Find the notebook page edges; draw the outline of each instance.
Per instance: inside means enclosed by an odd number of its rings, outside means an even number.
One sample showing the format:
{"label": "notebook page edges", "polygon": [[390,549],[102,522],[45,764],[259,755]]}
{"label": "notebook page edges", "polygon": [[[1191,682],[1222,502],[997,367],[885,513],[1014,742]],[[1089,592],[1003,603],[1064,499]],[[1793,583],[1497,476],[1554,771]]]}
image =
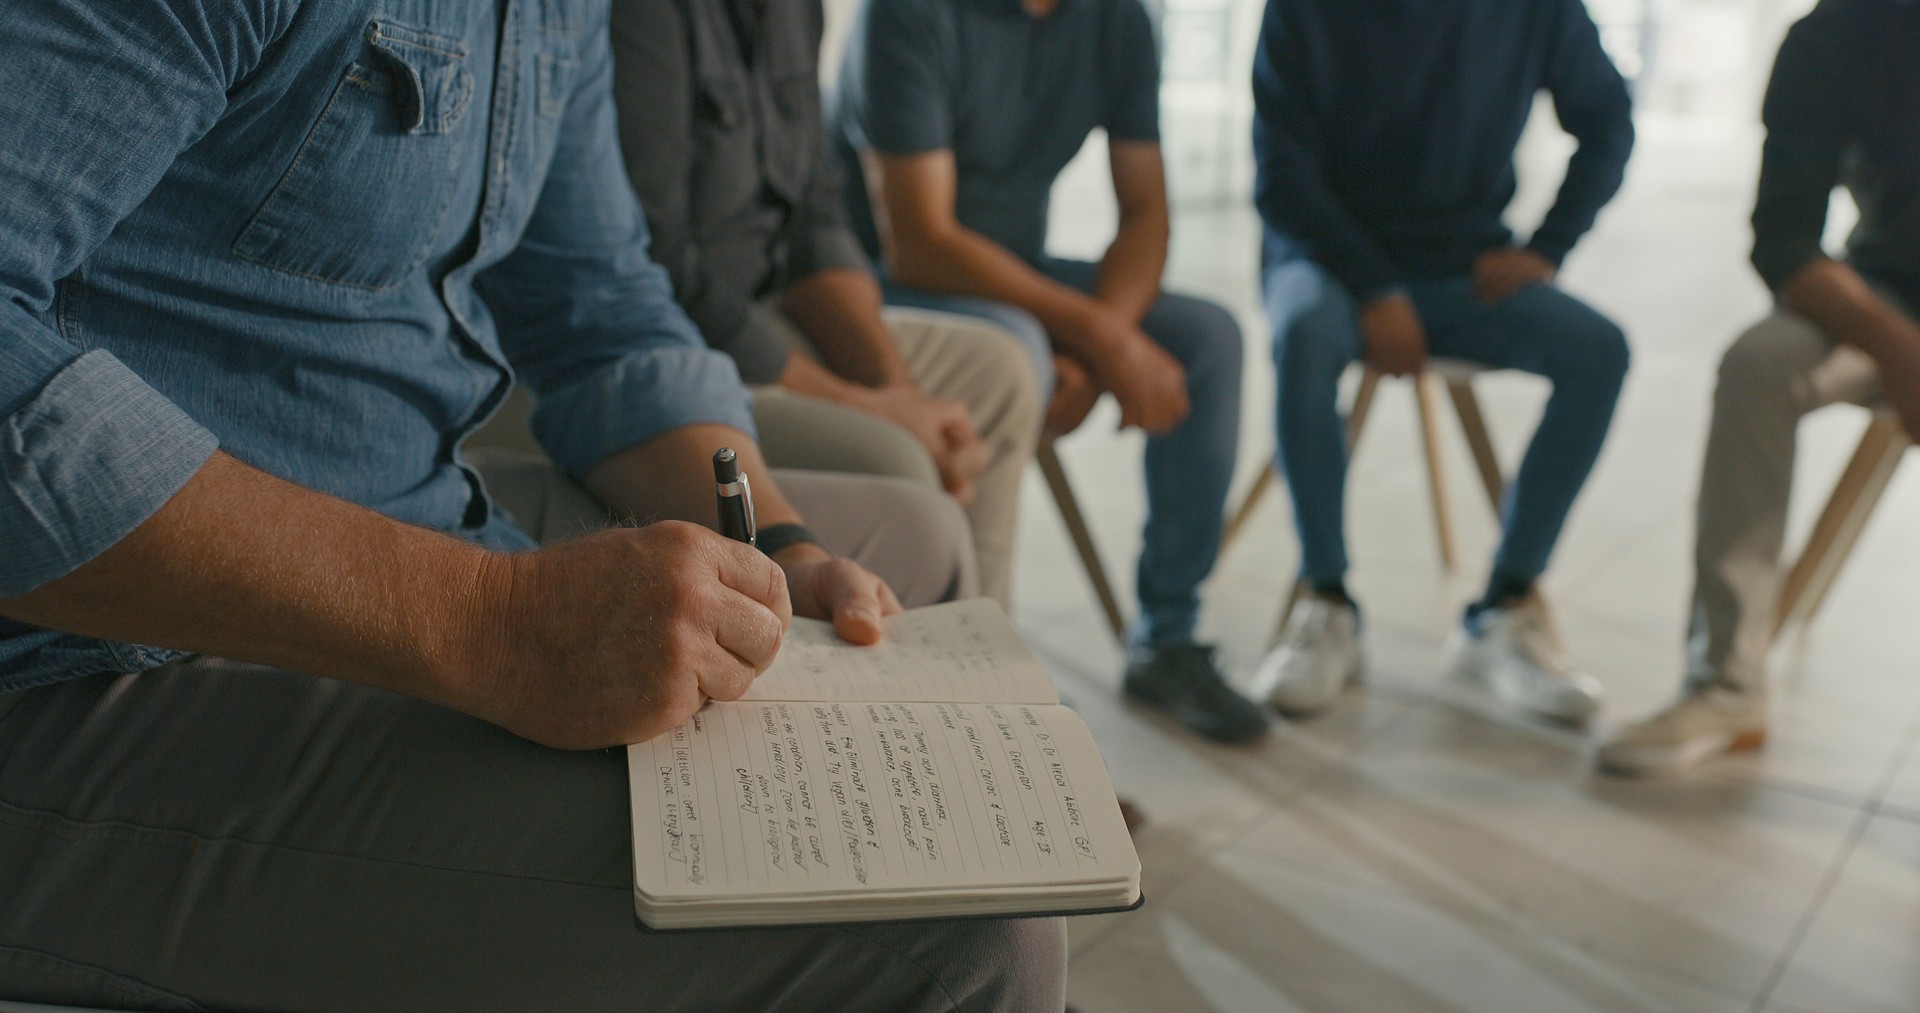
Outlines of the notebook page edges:
{"label": "notebook page edges", "polygon": [[1139,862],[1119,814],[1108,775],[1083,721],[1069,709],[1055,705],[935,703],[763,703],[713,705],[670,734],[630,747],[636,893],[656,902],[703,898],[881,895],[904,892],[1138,883]]}
{"label": "notebook page edges", "polygon": [[906,611],[885,619],[885,637],[880,644],[862,648],[839,640],[828,623],[796,617],[775,661],[742,698],[749,701],[826,701],[949,702],[1058,704],[1058,691],[999,605],[989,599],[972,599]]}

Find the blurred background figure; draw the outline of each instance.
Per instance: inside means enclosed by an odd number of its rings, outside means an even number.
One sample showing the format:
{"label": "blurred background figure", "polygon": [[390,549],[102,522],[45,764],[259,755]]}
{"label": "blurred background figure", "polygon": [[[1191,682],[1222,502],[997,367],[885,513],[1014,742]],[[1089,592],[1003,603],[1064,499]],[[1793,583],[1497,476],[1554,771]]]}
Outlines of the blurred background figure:
{"label": "blurred background figure", "polygon": [[776,466],[899,477],[944,488],[968,507],[983,593],[1008,605],[1020,482],[1039,428],[1038,394],[1024,355],[1012,337],[977,319],[903,310],[885,311],[865,254],[847,224],[837,166],[826,148],[816,65],[824,23],[819,1],[685,3],[680,0],[618,0],[613,6],[616,106],[626,166],[653,230],[652,256],[668,270],[677,299],[712,346],[728,353],[755,391],[755,418],[765,454]]}
{"label": "blurred background figure", "polygon": [[[1145,454],[1148,513],[1138,571],[1139,618],[1124,679],[1127,694],[1214,740],[1243,743],[1263,736],[1268,725],[1260,709],[1228,686],[1214,651],[1194,638],[1200,610],[1199,586],[1213,567],[1237,449],[1243,352],[1239,324],[1216,303],[1160,290],[1170,229],[1159,137],[1159,69],[1151,22],[1138,0],[1093,3],[1056,0],[871,0],[858,15],[839,82],[837,128],[850,164],[862,165],[865,178],[847,188],[855,223],[885,272],[889,302],[984,316],[1021,336],[1052,399],[1046,427],[1056,436],[1076,428],[1102,392],[1114,395],[1124,426],[1149,433]],[[1047,253],[1049,196],[1055,180],[1096,128],[1106,131],[1119,222],[1099,261],[1058,258]]]}
{"label": "blurred background figure", "polygon": [[[1920,436],[1920,327],[1913,314],[1920,301],[1920,75],[1920,8],[1903,0],[1827,0],[1792,30],[1779,52],[1764,107],[1766,134],[1754,219],[1753,264],[1779,300],[1775,311],[1736,340],[1722,361],[1700,487],[1696,536],[1692,655],[1684,693],[1674,706],[1621,732],[1601,753],[1602,764],[1615,772],[1643,775],[1679,771],[1718,754],[1761,747],[1767,732],[1767,661],[1781,608],[1782,564],[1799,423],[1810,412],[1841,401],[1883,409],[1895,416],[1909,437]],[[1822,244],[1835,187],[1846,187],[1860,211],[1843,257],[1829,256]]]}
{"label": "blurred background figure", "polygon": [[[1598,29],[1579,0],[1517,5],[1500,0],[1408,0],[1360,6],[1333,0],[1271,0],[1254,71],[1257,206],[1265,223],[1264,280],[1277,374],[1278,455],[1294,504],[1304,595],[1281,644],[1262,664],[1255,683],[1283,712],[1302,716],[1323,710],[1363,672],[1359,609],[1346,586],[1346,428],[1338,407],[1339,381],[1354,361],[1386,375],[1418,375],[1432,355],[1545,376],[1554,392],[1503,506],[1504,533],[1484,593],[1467,609],[1458,668],[1515,710],[1579,724],[1598,711],[1600,685],[1577,667],[1535,592],[1566,519],[1602,448],[1627,368],[1627,340],[1616,324],[1553,284],[1562,262],[1621,185],[1634,137],[1627,86],[1600,45]],[[1578,140],[1556,202],[1528,239],[1520,243],[1504,218],[1518,186],[1513,156],[1540,91],[1551,97],[1560,125]]]}

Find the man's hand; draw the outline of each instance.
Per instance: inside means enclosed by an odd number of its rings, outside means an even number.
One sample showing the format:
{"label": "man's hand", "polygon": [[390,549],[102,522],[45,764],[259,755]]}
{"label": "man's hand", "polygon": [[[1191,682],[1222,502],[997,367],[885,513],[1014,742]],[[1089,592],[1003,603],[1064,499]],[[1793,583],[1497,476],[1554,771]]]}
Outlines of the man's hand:
{"label": "man's hand", "polygon": [[693,524],[665,521],[642,528],[611,529],[529,553],[495,558],[499,600],[482,604],[481,655],[472,662],[474,671],[449,703],[526,738],[556,748],[589,749],[645,741],[680,725],[709,699],[737,700],[774,660],[793,612],[782,569],[755,549]]}
{"label": "man's hand", "polygon": [[1122,409],[1121,428],[1136,426],[1155,435],[1169,432],[1185,420],[1190,408],[1183,367],[1155,341],[1121,315],[1102,304],[1089,302],[1075,322],[1076,338],[1070,345],[1087,350],[1080,355],[1101,388],[1112,393]]}
{"label": "man's hand", "polygon": [[879,388],[861,396],[858,406],[905,429],[926,448],[938,470],[945,490],[963,505],[970,504],[976,492],[974,482],[988,464],[987,449],[974,427],[964,403],[931,398],[914,386],[902,384]]}
{"label": "man's hand", "polygon": [[1496,306],[1506,301],[1527,287],[1551,284],[1557,275],[1557,267],[1543,256],[1527,248],[1504,248],[1487,252],[1477,259],[1474,266],[1476,296],[1485,305]]}
{"label": "man's hand", "polygon": [[1102,392],[1084,366],[1070,356],[1055,353],[1053,357],[1055,384],[1043,424],[1043,433],[1050,438],[1065,436],[1079,427],[1095,405]]}
{"label": "man's hand", "polygon": [[1428,355],[1427,336],[1423,322],[1411,299],[1403,293],[1393,293],[1373,299],[1360,308],[1358,321],[1365,345],[1365,361],[1369,367],[1389,375],[1402,376],[1415,374],[1424,367]]}
{"label": "man's hand", "polygon": [[851,560],[834,557],[820,546],[804,543],[781,550],[775,560],[785,572],[792,597],[793,614],[830,621],[841,638],[858,645],[873,645],[883,637],[882,618],[902,611],[902,607],[885,581]]}

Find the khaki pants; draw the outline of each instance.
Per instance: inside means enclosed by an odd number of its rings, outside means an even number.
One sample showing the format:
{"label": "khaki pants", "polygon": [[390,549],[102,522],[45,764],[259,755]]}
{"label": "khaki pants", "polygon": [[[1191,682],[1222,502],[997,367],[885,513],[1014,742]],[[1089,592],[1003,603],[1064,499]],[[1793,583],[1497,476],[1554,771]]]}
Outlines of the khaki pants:
{"label": "khaki pants", "polygon": [[[202,658],[130,677],[100,676],[0,696],[0,999],[140,1009],[425,1010],[1059,1010],[1063,1001],[1066,935],[1059,919],[959,921],[651,934],[634,921],[627,775],[623,751],[563,752],[542,748],[477,720],[405,696],[258,666]],[[949,499],[903,482],[796,474],[782,485],[831,544],[886,576],[908,604],[926,604],[963,586],[970,565],[961,517]],[[580,533],[605,516],[593,501],[539,464],[476,454],[501,502],[549,537]]]}
{"label": "khaki pants", "polygon": [[[984,595],[1009,605],[1020,483],[1037,441],[1042,408],[1030,358],[1012,334],[976,318],[923,310],[887,309],[885,318],[915,382],[932,397],[964,403],[988,451],[988,465],[976,482],[976,496],[967,508]],[[755,415],[761,449],[770,463],[780,467],[898,477],[940,489],[939,476],[927,451],[910,433],[885,419],[772,386],[755,390]],[[788,339],[796,348],[812,353],[804,337],[789,323]]]}
{"label": "khaki pants", "polygon": [[1738,339],[1722,360],[1698,503],[1696,554],[1697,581],[1693,601],[1689,681],[1697,688],[1712,685],[1756,695],[1765,694],[1766,665],[1783,577],[1781,560],[1796,451],[1796,430],[1803,415],[1838,402],[1870,404],[1878,399],[1880,387],[1875,362],[1854,347],[1837,345],[1807,319],[1779,310]]}

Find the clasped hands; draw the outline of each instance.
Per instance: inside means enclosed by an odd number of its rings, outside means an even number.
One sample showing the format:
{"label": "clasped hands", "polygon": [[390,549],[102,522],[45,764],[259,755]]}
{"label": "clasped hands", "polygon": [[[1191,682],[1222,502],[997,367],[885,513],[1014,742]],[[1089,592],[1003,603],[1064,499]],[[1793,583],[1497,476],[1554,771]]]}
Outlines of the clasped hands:
{"label": "clasped hands", "polygon": [[[1365,363],[1371,368],[1392,376],[1414,375],[1424,368],[1428,355],[1428,337],[1423,320],[1411,298],[1404,292],[1394,291],[1370,300],[1360,307],[1358,321],[1364,344]],[[1530,286],[1552,284],[1558,271],[1552,262],[1530,249],[1514,247],[1494,250],[1480,256],[1473,265],[1475,297],[1488,307],[1500,305]]]}

